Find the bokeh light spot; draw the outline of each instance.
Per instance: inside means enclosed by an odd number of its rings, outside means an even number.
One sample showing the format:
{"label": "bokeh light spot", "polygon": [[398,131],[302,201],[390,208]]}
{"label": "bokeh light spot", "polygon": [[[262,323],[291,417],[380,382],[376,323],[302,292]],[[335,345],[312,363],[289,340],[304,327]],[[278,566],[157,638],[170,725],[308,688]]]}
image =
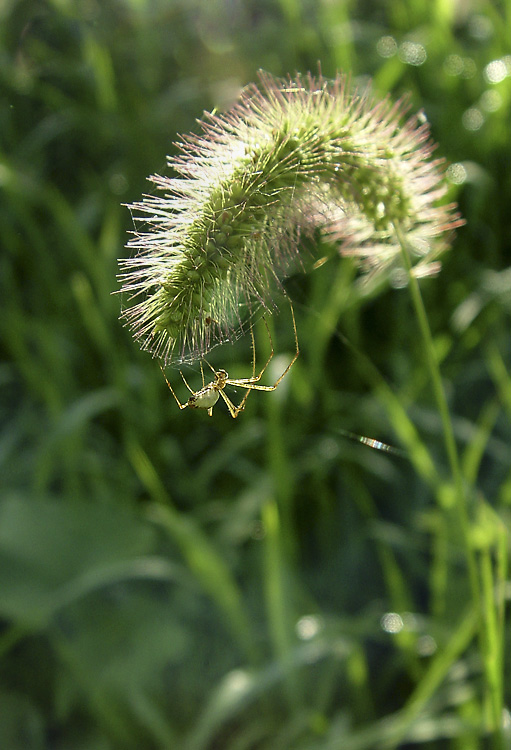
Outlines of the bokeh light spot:
{"label": "bokeh light spot", "polygon": [[417,653],[421,656],[430,656],[436,652],[437,648],[437,644],[434,638],[430,635],[425,634],[419,637],[416,645]]}
{"label": "bokeh light spot", "polygon": [[508,73],[507,67],[504,61],[500,59],[494,60],[487,64],[484,70],[484,76],[488,82],[494,84],[499,83],[507,77]]}
{"label": "bokeh light spot", "polygon": [[479,41],[485,41],[491,37],[494,29],[493,24],[489,17],[481,14],[473,14],[468,21],[468,30],[471,36]]}
{"label": "bokeh light spot", "polygon": [[454,76],[459,76],[463,73],[464,65],[463,60],[460,55],[455,54],[451,54],[446,57],[443,67],[447,75]]}
{"label": "bokeh light spot", "polygon": [[480,98],[480,105],[483,110],[487,112],[494,112],[498,110],[503,105],[503,100],[501,94],[497,90],[491,89],[493,90],[488,90],[483,93]]}
{"label": "bokeh light spot", "polygon": [[314,637],[321,630],[322,624],[319,617],[312,615],[307,615],[300,618],[296,625],[296,631],[299,638],[303,640],[308,640]]}
{"label": "bokeh light spot", "polygon": [[446,171],[446,174],[449,181],[454,184],[459,185],[463,184],[467,178],[467,172],[463,164],[459,163],[454,163],[449,166]]}
{"label": "bokeh light spot", "polygon": [[399,50],[399,56],[402,61],[409,65],[420,66],[426,61],[427,55],[425,47],[419,43],[409,41],[401,43]]}
{"label": "bokeh light spot", "polygon": [[471,107],[464,112],[462,116],[462,123],[465,128],[470,131],[476,131],[480,129],[484,123],[484,117],[481,111],[476,107]]}
{"label": "bokeh light spot", "polygon": [[398,613],[388,612],[382,616],[380,622],[382,629],[386,632],[394,634],[400,632],[403,628],[404,624],[402,618]]}
{"label": "bokeh light spot", "polygon": [[382,36],[378,41],[376,45],[376,49],[379,55],[384,58],[389,58],[395,55],[397,52],[398,47],[394,37],[386,35],[388,36]]}

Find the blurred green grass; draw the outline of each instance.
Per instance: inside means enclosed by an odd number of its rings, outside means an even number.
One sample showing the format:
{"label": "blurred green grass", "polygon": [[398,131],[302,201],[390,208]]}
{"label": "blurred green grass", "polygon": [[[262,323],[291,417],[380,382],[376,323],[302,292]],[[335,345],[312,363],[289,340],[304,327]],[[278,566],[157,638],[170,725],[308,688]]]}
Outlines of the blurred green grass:
{"label": "blurred green grass", "polygon": [[[5,1],[0,9],[0,281],[1,285],[0,444],[0,746],[9,750],[169,748],[234,750],[505,747],[509,740],[509,625],[506,618],[511,491],[510,198],[511,3],[460,4],[446,0],[373,2],[242,0]],[[470,507],[470,533],[483,605],[477,619],[457,522],[453,512],[449,467],[408,292],[383,285],[364,291],[350,262],[333,259],[317,270],[292,277],[286,285],[296,313],[302,355],[275,394],[253,393],[236,422],[219,403],[213,418],[177,408],[153,359],[139,351],[119,322],[116,270],[131,224],[127,204],[147,190],[146,175],[162,171],[178,134],[192,130],[203,109],[226,107],[260,67],[276,75],[317,69],[319,59],[324,76],[348,69],[358,81],[372,76],[377,91],[397,98],[409,91],[412,109],[424,108],[441,156],[457,166],[450,188],[466,219],[439,277],[421,284],[449,401]],[[213,360],[240,377],[250,370],[250,344],[243,339],[213,352]],[[278,357],[293,353],[293,329],[284,309],[271,320]],[[346,437],[346,430],[400,446],[406,457],[379,452]],[[263,327],[255,333],[261,358],[268,344]]]}

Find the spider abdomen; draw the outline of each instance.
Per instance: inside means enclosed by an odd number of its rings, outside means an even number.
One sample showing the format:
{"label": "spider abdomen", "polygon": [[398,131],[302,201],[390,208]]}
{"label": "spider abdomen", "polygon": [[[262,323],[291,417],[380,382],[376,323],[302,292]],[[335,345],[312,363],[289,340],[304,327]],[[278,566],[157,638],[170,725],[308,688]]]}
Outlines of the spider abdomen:
{"label": "spider abdomen", "polygon": [[215,405],[219,398],[219,394],[218,389],[214,388],[213,384],[209,384],[190,397],[187,405],[191,408],[211,409]]}

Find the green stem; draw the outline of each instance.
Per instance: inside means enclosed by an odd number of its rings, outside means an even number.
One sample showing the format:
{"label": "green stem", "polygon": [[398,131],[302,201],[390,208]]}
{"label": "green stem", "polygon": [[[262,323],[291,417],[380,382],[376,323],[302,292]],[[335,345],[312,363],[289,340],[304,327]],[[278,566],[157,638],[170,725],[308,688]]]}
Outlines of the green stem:
{"label": "green stem", "polygon": [[431,332],[418,281],[413,273],[408,249],[405,238],[399,226],[394,224],[396,235],[401,248],[403,261],[408,276],[410,292],[426,353],[426,363],[428,368],[435,399],[440,413],[446,450],[455,486],[457,499],[465,506],[465,494],[457,449],[454,436],[454,432],[436,355]]}
{"label": "green stem", "polygon": [[[479,642],[482,653],[486,656],[485,672],[486,680],[486,708],[492,733],[492,746],[497,750],[503,748],[503,738],[501,721],[502,703],[502,695],[499,684],[500,677],[494,663],[495,653],[498,649],[495,643],[495,627],[490,615],[493,611],[494,586],[492,578],[488,571],[488,561],[483,559],[481,564],[487,602],[483,600],[476,556],[471,541],[468,501],[455,440],[453,426],[441,377],[439,365],[434,348],[432,335],[418,282],[412,271],[408,248],[403,234],[399,226],[395,225],[396,235],[401,248],[403,261],[408,275],[410,292],[426,354],[426,360],[435,398],[442,422],[445,446],[450,466],[455,492],[455,509],[463,540],[472,596],[475,621],[479,623]],[[484,608],[485,617],[481,617]],[[493,644],[494,648],[490,648],[489,644]],[[487,655],[493,655],[493,660]]]}
{"label": "green stem", "polygon": [[431,331],[418,282],[413,273],[408,249],[405,237],[399,225],[395,223],[394,226],[397,239],[401,248],[403,262],[408,276],[410,292],[426,355],[426,363],[429,372],[435,400],[440,414],[446,451],[453,481],[455,494],[455,508],[462,534],[473,600],[477,613],[480,613],[481,596],[477,565],[470,538],[470,524],[467,505],[467,498],[456,445],[453,426],[443,385]]}
{"label": "green stem", "polygon": [[431,662],[421,681],[410,696],[404,707],[395,718],[395,723],[392,727],[391,736],[387,742],[383,742],[381,746],[387,750],[394,750],[400,746],[413,724],[425,710],[443,682],[452,666],[461,656],[471,643],[477,628],[477,614],[472,608],[468,608],[444,648]]}
{"label": "green stem", "polygon": [[265,531],[264,576],[266,602],[270,632],[276,658],[285,676],[285,689],[287,693],[287,699],[291,710],[298,710],[301,705],[299,694],[300,685],[293,655],[293,633],[291,624],[293,616],[289,600],[289,592],[286,583],[286,561],[283,546],[281,521],[276,501],[271,497],[262,508],[262,520]]}

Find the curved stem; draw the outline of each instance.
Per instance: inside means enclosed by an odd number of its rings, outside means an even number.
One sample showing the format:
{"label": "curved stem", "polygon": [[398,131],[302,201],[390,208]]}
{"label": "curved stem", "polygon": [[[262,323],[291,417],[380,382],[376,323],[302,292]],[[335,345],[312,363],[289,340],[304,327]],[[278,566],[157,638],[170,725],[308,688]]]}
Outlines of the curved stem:
{"label": "curved stem", "polygon": [[400,246],[403,262],[408,276],[409,288],[426,355],[426,361],[432,385],[434,396],[441,419],[445,446],[454,486],[455,496],[455,507],[462,532],[473,600],[478,614],[480,611],[480,588],[476,561],[470,538],[470,525],[467,504],[467,497],[460,465],[452,421],[441,377],[438,361],[435,350],[432,335],[418,282],[413,273],[407,243],[400,226],[394,222],[395,233]]}

